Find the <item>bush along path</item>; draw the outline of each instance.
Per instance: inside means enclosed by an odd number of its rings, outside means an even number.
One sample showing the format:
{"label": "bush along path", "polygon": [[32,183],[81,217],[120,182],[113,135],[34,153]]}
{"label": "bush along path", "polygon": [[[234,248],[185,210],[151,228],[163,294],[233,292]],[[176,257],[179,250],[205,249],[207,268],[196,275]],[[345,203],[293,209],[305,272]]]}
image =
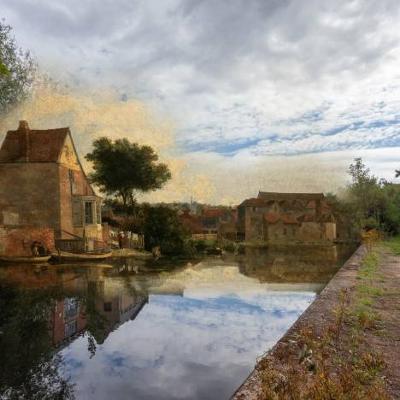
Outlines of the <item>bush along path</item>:
{"label": "bush along path", "polygon": [[376,244],[368,251],[362,245],[339,271],[320,295],[272,350],[259,360],[254,371],[234,396],[234,399],[297,400],[371,400],[400,399],[400,238]]}

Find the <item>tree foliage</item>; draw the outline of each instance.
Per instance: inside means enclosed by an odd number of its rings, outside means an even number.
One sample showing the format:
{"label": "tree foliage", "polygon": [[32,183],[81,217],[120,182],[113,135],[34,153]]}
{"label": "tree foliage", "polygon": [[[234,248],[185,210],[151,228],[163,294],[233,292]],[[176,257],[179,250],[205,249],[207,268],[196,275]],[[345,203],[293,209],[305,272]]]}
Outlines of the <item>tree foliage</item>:
{"label": "tree foliage", "polygon": [[180,221],[176,211],[166,206],[161,205],[157,206],[143,205],[143,220],[142,233],[144,233],[145,243],[146,250],[150,250],[155,246],[160,246],[162,254],[170,255],[186,255],[192,251],[189,241],[190,236]]}
{"label": "tree foliage", "polygon": [[7,112],[11,107],[25,98],[29,92],[33,82],[36,69],[36,66],[28,50],[24,51],[17,47],[14,37],[11,35],[12,29],[9,25],[5,24],[4,21],[0,21],[0,113]]}
{"label": "tree foliage", "polygon": [[349,168],[348,172],[352,180],[347,189],[345,199],[340,203],[343,210],[358,229],[367,228],[377,228],[392,233],[400,233],[400,186],[378,178],[372,174],[363,162],[361,158],[356,158]]}
{"label": "tree foliage", "polygon": [[126,208],[133,205],[138,192],[146,192],[161,188],[172,176],[166,164],[157,162],[159,157],[150,146],[141,146],[136,143],[132,143],[127,139],[118,139],[114,141],[106,137],[102,137],[93,142],[93,151],[86,155],[86,160],[93,162],[93,172],[90,176],[92,182],[99,186],[100,190],[108,195],[115,196],[121,200],[124,207]]}

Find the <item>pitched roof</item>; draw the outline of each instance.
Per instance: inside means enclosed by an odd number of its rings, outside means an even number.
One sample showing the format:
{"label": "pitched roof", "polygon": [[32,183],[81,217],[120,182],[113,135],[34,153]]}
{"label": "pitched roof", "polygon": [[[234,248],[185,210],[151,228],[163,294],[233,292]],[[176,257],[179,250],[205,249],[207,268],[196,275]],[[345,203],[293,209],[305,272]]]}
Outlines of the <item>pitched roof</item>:
{"label": "pitched roof", "polygon": [[70,134],[69,128],[63,128],[43,130],[31,130],[25,120],[21,121],[17,130],[8,131],[6,136],[0,149],[0,162],[57,162],[61,154],[66,137]]}
{"label": "pitched roof", "polygon": [[267,192],[259,191],[258,195],[258,199],[262,199],[266,201],[270,201],[293,200],[297,200],[295,199],[304,200],[319,200],[324,198],[324,194],[322,193],[293,193],[271,192]]}
{"label": "pitched roof", "polygon": [[238,206],[242,206],[251,207],[257,206],[259,207],[266,206],[266,201],[260,198],[250,198],[245,200]]}

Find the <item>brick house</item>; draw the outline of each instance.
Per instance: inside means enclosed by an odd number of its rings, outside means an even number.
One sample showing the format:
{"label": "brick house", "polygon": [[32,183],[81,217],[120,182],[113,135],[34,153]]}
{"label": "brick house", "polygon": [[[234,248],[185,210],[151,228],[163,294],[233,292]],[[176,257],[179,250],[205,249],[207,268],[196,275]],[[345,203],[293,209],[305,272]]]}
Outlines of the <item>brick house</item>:
{"label": "brick house", "polygon": [[103,241],[103,231],[101,223],[101,198],[97,196],[87,179],[78,157],[69,128],[38,130],[30,129],[26,121],[20,121],[18,130],[8,131],[0,149],[0,255],[30,255],[30,243],[34,240],[42,241],[48,249],[53,250],[57,241],[61,242],[85,237],[89,249],[95,247],[97,243]]}
{"label": "brick house", "polygon": [[336,222],[331,209],[323,193],[291,193],[259,192],[258,197],[245,200],[238,207],[238,236],[241,240],[274,243],[303,242],[333,242],[336,238]]}

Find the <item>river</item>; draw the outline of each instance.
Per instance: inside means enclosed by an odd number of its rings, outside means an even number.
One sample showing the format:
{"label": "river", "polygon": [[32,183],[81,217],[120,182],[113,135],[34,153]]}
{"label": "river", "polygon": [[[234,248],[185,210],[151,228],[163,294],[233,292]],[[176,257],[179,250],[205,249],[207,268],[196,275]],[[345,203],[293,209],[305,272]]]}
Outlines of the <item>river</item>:
{"label": "river", "polygon": [[248,249],[245,255],[206,259],[175,264],[161,260],[153,265],[129,259],[116,259],[100,265],[0,265],[0,399],[24,398],[29,399],[128,399],[143,400],[186,399],[197,400],[228,399],[253,369],[256,359],[274,345],[319,293],[352,251],[348,248],[331,247],[326,249],[266,250]]}

